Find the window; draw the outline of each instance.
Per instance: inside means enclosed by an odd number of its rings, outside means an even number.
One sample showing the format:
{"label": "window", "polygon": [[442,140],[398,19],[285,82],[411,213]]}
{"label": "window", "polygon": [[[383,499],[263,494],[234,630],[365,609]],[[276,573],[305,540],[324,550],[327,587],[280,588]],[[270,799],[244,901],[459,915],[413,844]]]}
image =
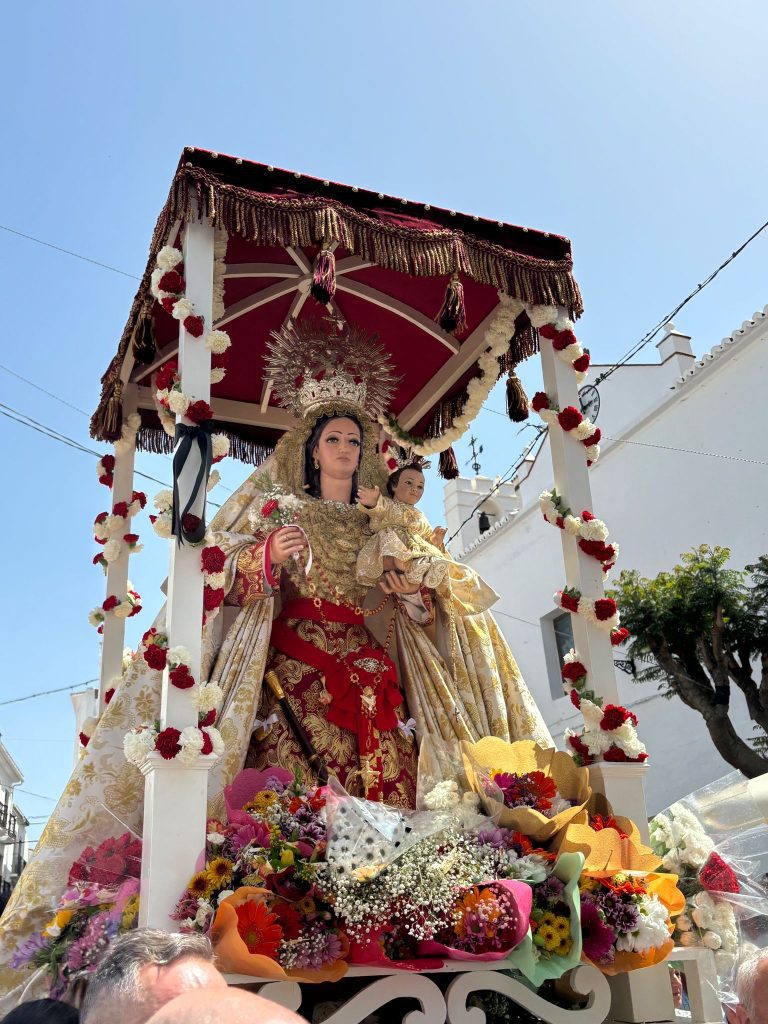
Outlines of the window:
{"label": "window", "polygon": [[561,672],[564,656],[575,646],[572,627],[571,616],[569,612],[555,611],[549,615],[542,617],[541,621],[544,650],[551,695],[554,701],[564,697]]}

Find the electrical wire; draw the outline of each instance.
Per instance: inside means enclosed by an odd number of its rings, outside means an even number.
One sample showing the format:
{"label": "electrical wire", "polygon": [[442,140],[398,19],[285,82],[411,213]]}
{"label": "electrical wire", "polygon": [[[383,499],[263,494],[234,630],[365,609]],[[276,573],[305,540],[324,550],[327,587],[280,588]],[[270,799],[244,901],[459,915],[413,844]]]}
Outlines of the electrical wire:
{"label": "electrical wire", "polygon": [[132,274],[90,258],[78,253],[29,235],[4,225],[0,224],[0,229],[22,238],[29,240],[41,245],[71,256],[83,261],[137,281],[142,279],[136,275]]}
{"label": "electrical wire", "polygon": [[59,693],[87,686],[92,683],[99,683],[98,678],[85,680],[84,682],[46,691],[43,691],[8,700],[0,701],[0,706],[4,706],[29,700],[35,698],[52,694]]}
{"label": "electrical wire", "polygon": [[604,440],[609,440],[619,444],[628,444],[700,456],[718,458],[726,460],[762,466],[768,466],[768,462],[759,460],[746,458],[738,456],[679,448],[671,446],[657,444],[648,442],[634,441],[623,438],[613,438],[606,435],[602,435]]}
{"label": "electrical wire", "polygon": [[57,798],[53,798],[22,789],[15,789],[14,792],[18,792],[23,793],[30,796],[41,799],[51,802],[57,802]]}

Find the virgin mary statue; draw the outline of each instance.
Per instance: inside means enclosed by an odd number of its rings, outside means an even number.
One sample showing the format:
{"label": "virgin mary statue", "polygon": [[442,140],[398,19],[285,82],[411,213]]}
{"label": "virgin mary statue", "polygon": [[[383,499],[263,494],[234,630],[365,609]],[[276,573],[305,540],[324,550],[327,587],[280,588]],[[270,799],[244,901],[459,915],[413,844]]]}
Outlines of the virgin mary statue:
{"label": "virgin mary statue", "polygon": [[[301,321],[275,335],[266,369],[279,400],[297,416],[297,426],[281,437],[271,458],[232,495],[212,522],[205,544],[224,551],[223,604],[204,626],[201,678],[221,688],[216,720],[225,748],[209,775],[210,813],[223,817],[222,791],[244,766],[298,768],[309,781],[335,775],[351,793],[405,807],[415,805],[418,749],[427,737],[444,742],[493,735],[509,740],[529,738],[551,746],[548,730],[489,611],[495,595],[472,570],[455,562],[436,593],[414,585],[396,570],[384,571],[373,587],[357,582],[357,556],[371,537],[370,518],[356,503],[358,486],[386,485],[377,417],[386,410],[395,385],[385,350],[355,327],[324,321]],[[144,655],[165,626],[162,612],[138,649],[125,663],[123,678],[68,783],[0,922],[0,981],[6,989],[19,984],[8,966],[13,952],[29,933],[44,926],[66,887],[69,868],[85,847],[128,830],[141,835],[144,780],[139,770],[124,759],[124,734],[160,717],[161,674]]]}

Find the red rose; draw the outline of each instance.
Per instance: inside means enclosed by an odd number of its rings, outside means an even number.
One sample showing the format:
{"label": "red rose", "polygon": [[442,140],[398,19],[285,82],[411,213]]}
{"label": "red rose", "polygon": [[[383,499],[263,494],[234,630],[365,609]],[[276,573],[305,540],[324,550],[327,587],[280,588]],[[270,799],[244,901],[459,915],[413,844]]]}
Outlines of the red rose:
{"label": "red rose", "polygon": [[573,682],[577,682],[587,675],[587,668],[580,662],[576,661],[565,664],[562,669],[562,679]]}
{"label": "red rose", "polygon": [[579,597],[567,593],[563,591],[560,596],[561,604],[562,608],[569,611],[576,612],[578,611],[579,603]]}
{"label": "red rose", "polygon": [[106,691],[104,697],[104,701],[105,705],[108,705],[113,697],[115,692],[115,688],[111,688]]}
{"label": "red rose", "polygon": [[629,637],[629,632],[626,628],[622,627],[613,630],[610,635],[611,643],[614,646],[618,646],[624,643]]}
{"label": "red rose", "polygon": [[531,402],[531,406],[534,411],[538,412],[543,409],[547,409],[551,406],[547,395],[543,392],[535,393]]}
{"label": "red rose", "polygon": [[699,882],[709,891],[717,892],[740,893],[740,885],[735,872],[719,854],[713,851],[699,873]]}
{"label": "red rose", "polygon": [[172,727],[168,727],[157,734],[155,749],[159,752],[164,759],[173,759],[180,752],[181,748],[179,741],[181,734],[180,730]]}
{"label": "red rose", "polygon": [[219,607],[223,601],[225,596],[223,588],[214,589],[206,585],[203,592],[204,602],[204,607],[205,611],[212,611]]}
{"label": "red rose", "polygon": [[183,325],[185,329],[191,336],[196,338],[201,336],[203,334],[204,326],[204,321],[202,317],[193,315],[185,318],[183,322]]}
{"label": "red rose", "polygon": [[586,447],[597,444],[600,442],[602,436],[600,428],[597,428],[593,434],[583,440],[582,444]]}
{"label": "red rose", "polygon": [[603,709],[603,716],[600,722],[600,727],[605,731],[611,731],[620,727],[627,721],[631,721],[633,726],[637,726],[637,716],[622,706],[608,704]]}
{"label": "red rose", "polygon": [[558,422],[563,430],[567,432],[578,426],[583,421],[583,416],[579,410],[572,406],[567,406],[558,413]]}
{"label": "red rose", "polygon": [[158,283],[159,290],[171,293],[175,295],[181,295],[185,290],[185,281],[176,270],[169,270],[160,279]]}
{"label": "red rose", "polygon": [[205,731],[201,728],[200,730],[202,734],[203,738],[203,746],[200,752],[202,755],[206,755],[212,753],[213,749],[213,744],[210,735]]}
{"label": "red rose", "polygon": [[213,416],[213,412],[209,404],[203,400],[198,400],[189,406],[185,414],[188,419],[194,423],[200,423],[206,420],[210,420]]}
{"label": "red rose", "polygon": [[573,368],[576,372],[586,372],[590,365],[590,357],[589,353],[585,351],[582,356],[574,360],[572,364]]}
{"label": "red rose", "polygon": [[269,518],[279,507],[279,502],[275,499],[271,499],[262,506],[261,512],[262,518]]}
{"label": "red rose", "polygon": [[144,659],[150,668],[161,672],[166,666],[167,658],[167,653],[165,648],[160,647],[155,644],[148,645],[143,653]]}
{"label": "red rose", "polygon": [[225,552],[218,545],[213,545],[204,548],[201,553],[201,563],[203,571],[210,573],[214,573],[221,572],[224,568],[226,560]]}
{"label": "red rose", "polygon": [[79,732],[79,739],[83,747],[87,747],[90,737],[83,732]]}
{"label": "red rose", "polygon": [[162,307],[168,314],[172,314],[174,306],[177,300],[175,296],[170,296],[161,298],[160,303]]}
{"label": "red rose", "polygon": [[180,689],[187,689],[195,686],[195,679],[190,673],[187,665],[180,665],[169,672],[169,679],[172,684]]}
{"label": "red rose", "polygon": [[199,526],[201,521],[201,518],[191,513],[187,513],[182,520],[182,527],[185,532],[190,534],[195,532]]}
{"label": "red rose", "polygon": [[615,615],[617,610],[616,604],[614,600],[610,598],[603,598],[595,601],[594,609],[596,618],[600,621],[606,621]]}
{"label": "red rose", "polygon": [[576,689],[572,689],[569,694],[571,702],[576,709],[580,709],[581,701],[580,695]]}
{"label": "red rose", "polygon": [[114,595],[110,595],[102,604],[102,609],[105,611],[110,611],[115,608],[120,604],[120,600]]}
{"label": "red rose", "polygon": [[216,709],[212,709],[204,715],[200,714],[198,723],[200,727],[212,726],[216,720]]}

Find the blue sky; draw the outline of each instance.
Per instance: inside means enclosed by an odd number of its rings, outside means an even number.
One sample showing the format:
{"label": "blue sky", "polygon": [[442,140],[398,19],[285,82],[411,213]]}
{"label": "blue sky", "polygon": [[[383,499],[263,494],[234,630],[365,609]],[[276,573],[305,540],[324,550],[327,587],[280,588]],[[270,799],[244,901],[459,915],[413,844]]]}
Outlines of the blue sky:
{"label": "blue sky", "polygon": [[[768,8],[757,2],[541,3],[507,0],[300,4],[279,2],[63,4],[49,3],[14,5],[5,15],[6,49],[1,69],[3,157],[0,172],[3,225],[137,275],[143,270],[149,238],[183,145],[196,145],[455,209],[565,234],[573,240],[576,269],[587,307],[578,332],[598,363],[617,358],[766,219],[765,48]],[[4,642],[3,700],[88,679],[98,672],[98,642],[86,612],[103,598],[102,575],[92,567],[91,521],[109,499],[94,477],[94,460],[0,417],[3,456],[4,585],[0,590]],[[0,363],[90,414],[97,403],[100,376],[116,348],[135,287],[134,281],[0,230]],[[0,707],[1,736],[26,776],[24,791],[56,798],[68,776],[72,752],[72,717],[66,693]],[[766,236],[762,236],[675,321],[703,352],[768,301]],[[0,370],[0,401],[87,444],[87,418]],[[133,644],[157,607],[168,554],[142,517],[137,527],[146,545],[131,570],[148,611],[128,626]],[[525,439],[502,417],[484,410],[474,426],[485,447],[481,470],[492,477],[512,464]],[[53,802],[21,793],[18,801],[29,816],[46,814]],[[137,467],[167,481],[169,462],[145,454]],[[441,520],[440,486],[434,482],[423,507],[434,521]],[[246,470],[230,463],[224,482],[236,486]],[[504,397],[496,391],[488,405],[501,411]],[[533,385],[537,367],[529,365],[524,380]]]}

